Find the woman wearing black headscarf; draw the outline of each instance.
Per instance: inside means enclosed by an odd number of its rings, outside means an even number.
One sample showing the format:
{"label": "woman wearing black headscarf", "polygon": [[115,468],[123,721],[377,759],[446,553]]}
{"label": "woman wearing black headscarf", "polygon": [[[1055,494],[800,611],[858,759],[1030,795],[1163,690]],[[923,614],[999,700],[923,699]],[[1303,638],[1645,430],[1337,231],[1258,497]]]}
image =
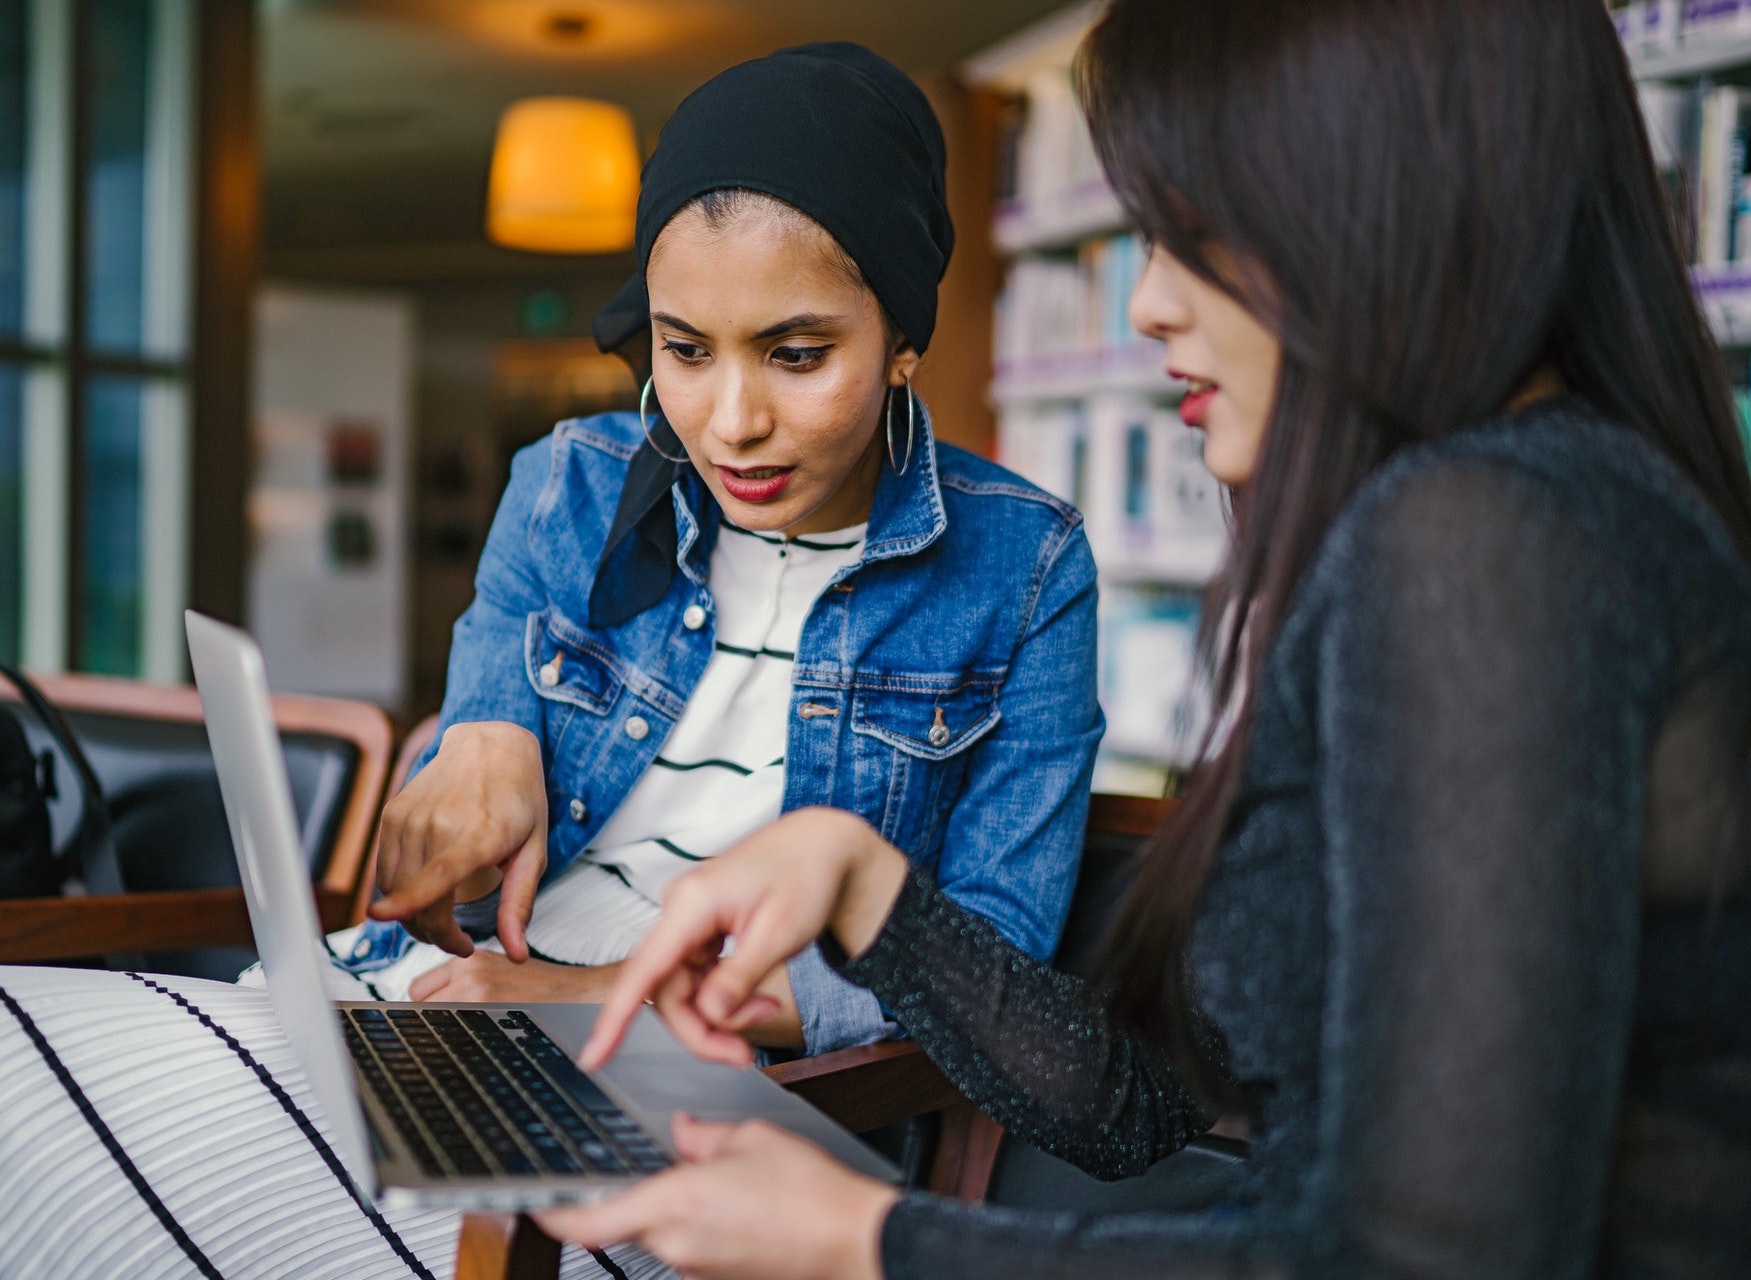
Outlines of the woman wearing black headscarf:
{"label": "woman wearing black headscarf", "polygon": [[[644,172],[637,223],[638,274],[597,319],[603,346],[652,345],[641,413],[570,422],[519,458],[452,653],[441,744],[384,815],[376,922],[333,943],[341,965],[388,994],[409,982],[417,999],[600,999],[675,874],[786,810],[827,802],[864,812],[1029,952],[1050,954],[1068,897],[1099,719],[1093,691],[1093,566],[1073,511],[984,461],[936,443],[910,379],[934,332],[937,285],[952,247],[940,130],[920,90],[896,68],[854,44],[797,47],[725,71],[680,104]],[[775,984],[780,1011],[755,1037],[820,1053],[890,1031],[874,998],[836,978],[811,955]],[[468,941],[494,927],[516,960]],[[998,863],[984,858],[992,840],[1015,841]],[[1026,773],[1030,802],[1003,792]],[[418,947],[398,919],[431,941]]]}
{"label": "woman wearing black headscarf", "polygon": [[[650,364],[639,411],[570,421],[518,456],[453,645],[440,741],[384,815],[374,921],[329,939],[336,996],[525,1002],[599,999],[651,921],[668,880],[788,810],[829,803],[861,813],[1023,952],[1044,958],[1057,942],[1077,861],[1100,715],[1094,693],[1094,567],[1076,512],[987,461],[938,443],[910,380],[934,333],[937,287],[952,247],[941,134],[921,92],[898,70],[857,45],[794,48],[726,71],[681,104],[646,168],[638,212],[637,275],[598,319],[599,340]],[[0,1024],[0,1160],[0,1275],[106,1276],[139,1272],[138,1258],[314,1277],[442,1272],[456,1244],[453,1216],[379,1213],[351,1196],[302,1113],[295,1075],[278,1102],[267,1087],[288,1062],[260,992],[168,978],[151,987],[119,975],[0,969],[17,1016]],[[761,1045],[818,1052],[893,1034],[890,1013],[810,951],[772,976],[767,1014],[747,1035]],[[105,1203],[102,1233],[80,1233],[81,1198]],[[65,1080],[76,1080],[116,1147],[74,1105]],[[121,1019],[129,1031],[87,1040],[75,1032]]]}

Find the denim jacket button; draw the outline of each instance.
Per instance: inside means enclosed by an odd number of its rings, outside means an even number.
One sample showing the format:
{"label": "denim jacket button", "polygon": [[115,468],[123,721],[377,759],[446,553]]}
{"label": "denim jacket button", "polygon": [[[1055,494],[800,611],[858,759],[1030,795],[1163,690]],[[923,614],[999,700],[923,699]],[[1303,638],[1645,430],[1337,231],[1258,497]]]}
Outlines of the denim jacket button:
{"label": "denim jacket button", "polygon": [[579,823],[584,822],[588,815],[588,806],[579,798],[573,798],[569,804],[568,811],[572,820]]}
{"label": "denim jacket button", "polygon": [[949,729],[944,724],[936,724],[928,731],[928,740],[933,747],[942,747],[949,741],[952,735]]}
{"label": "denim jacket button", "polygon": [[636,741],[642,740],[649,734],[649,724],[643,717],[635,715],[628,718],[624,723],[624,730],[627,736]]}
{"label": "denim jacket button", "polygon": [[557,659],[541,667],[539,673],[540,679],[543,686],[551,688],[557,685],[560,679],[560,673]]}
{"label": "denim jacket button", "polygon": [[685,628],[691,631],[697,631],[703,626],[706,619],[706,612],[702,606],[695,604],[687,607],[683,614],[682,621]]}

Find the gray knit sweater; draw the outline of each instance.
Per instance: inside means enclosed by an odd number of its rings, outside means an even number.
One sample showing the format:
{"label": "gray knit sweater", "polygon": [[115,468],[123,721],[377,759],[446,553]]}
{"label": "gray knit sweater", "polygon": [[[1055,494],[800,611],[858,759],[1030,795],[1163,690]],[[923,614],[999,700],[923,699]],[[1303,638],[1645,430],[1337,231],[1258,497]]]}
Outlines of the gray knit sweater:
{"label": "gray knit sweater", "polygon": [[[889,1215],[882,1243],[887,1274],[897,1277],[1366,1276],[1515,1278],[1751,1275],[1751,913],[1746,906],[1745,807],[1751,739],[1751,574],[1694,488],[1647,445],[1567,398],[1400,455],[1368,482],[1327,537],[1264,666],[1244,783],[1229,834],[1201,908],[1192,952],[1201,1008],[1222,1032],[1232,1073],[1262,1100],[1245,1194],[1211,1214],[1107,1218],[1028,1214],[908,1196]],[[876,991],[946,1072],[1014,1134],[1106,1178],[1135,1173],[1181,1146],[1207,1122],[1158,1054],[1109,1021],[1086,985],[1028,959],[914,872],[877,943],[844,972]]]}

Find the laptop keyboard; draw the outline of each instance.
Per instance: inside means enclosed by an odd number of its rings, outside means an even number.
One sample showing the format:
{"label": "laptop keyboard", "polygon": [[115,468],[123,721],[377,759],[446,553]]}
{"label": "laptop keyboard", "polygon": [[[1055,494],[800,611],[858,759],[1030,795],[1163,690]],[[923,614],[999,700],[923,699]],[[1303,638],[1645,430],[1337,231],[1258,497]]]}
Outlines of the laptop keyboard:
{"label": "laptop keyboard", "polygon": [[580,1069],[524,1012],[511,1011],[498,1021],[485,1010],[340,1009],[345,1041],[357,1065],[427,1177],[533,1175],[544,1173],[626,1175],[656,1171],[671,1163],[666,1153]]}

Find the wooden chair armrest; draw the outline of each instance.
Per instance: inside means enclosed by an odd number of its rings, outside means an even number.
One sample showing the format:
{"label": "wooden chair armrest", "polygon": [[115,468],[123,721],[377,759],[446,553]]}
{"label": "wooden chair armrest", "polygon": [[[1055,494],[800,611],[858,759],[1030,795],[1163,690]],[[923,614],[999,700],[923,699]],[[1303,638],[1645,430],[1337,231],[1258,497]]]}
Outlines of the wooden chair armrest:
{"label": "wooden chair armrest", "polygon": [[828,1053],[766,1068],[765,1074],[808,1101],[852,1132],[867,1132],[887,1124],[925,1114],[941,1113],[942,1125],[927,1185],[932,1192],[972,1202],[982,1201],[990,1179],[1003,1129],[966,1099],[914,1041],[888,1041]]}
{"label": "wooden chair armrest", "polygon": [[[213,946],[250,946],[254,942],[241,889],[214,888],[114,895],[0,900],[0,963],[34,963],[115,952],[174,950]],[[319,917],[325,931],[344,927],[351,907],[351,892],[318,887],[315,891]]]}
{"label": "wooden chair armrest", "polygon": [[544,1233],[529,1215],[470,1213],[462,1217],[453,1280],[552,1280],[559,1275],[562,1245]]}
{"label": "wooden chair armrest", "polygon": [[97,896],[0,901],[0,958],[10,962],[36,962],[121,951],[136,951],[250,944],[251,934],[241,890],[224,888]]}
{"label": "wooden chair armrest", "polygon": [[887,1124],[944,1109],[964,1102],[958,1090],[913,1041],[887,1041],[844,1049],[765,1068],[763,1073],[853,1132],[867,1132]]}

